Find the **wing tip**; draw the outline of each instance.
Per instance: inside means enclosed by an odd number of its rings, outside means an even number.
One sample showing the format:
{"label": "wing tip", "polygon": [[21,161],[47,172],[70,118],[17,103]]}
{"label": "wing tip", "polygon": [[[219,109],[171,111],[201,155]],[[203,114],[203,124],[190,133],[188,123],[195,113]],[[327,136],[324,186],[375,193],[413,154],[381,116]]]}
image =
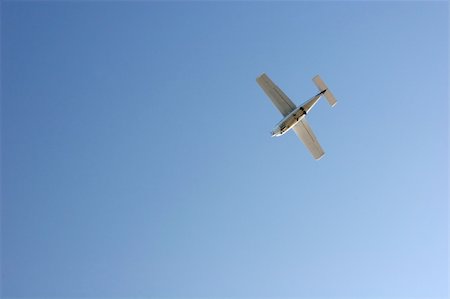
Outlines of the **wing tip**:
{"label": "wing tip", "polygon": [[267,77],[266,73],[263,73],[257,77],[256,80],[257,81],[264,79],[266,77]]}
{"label": "wing tip", "polygon": [[323,152],[320,156],[316,157],[314,157],[316,161],[317,161],[321,160],[324,155],[324,154]]}

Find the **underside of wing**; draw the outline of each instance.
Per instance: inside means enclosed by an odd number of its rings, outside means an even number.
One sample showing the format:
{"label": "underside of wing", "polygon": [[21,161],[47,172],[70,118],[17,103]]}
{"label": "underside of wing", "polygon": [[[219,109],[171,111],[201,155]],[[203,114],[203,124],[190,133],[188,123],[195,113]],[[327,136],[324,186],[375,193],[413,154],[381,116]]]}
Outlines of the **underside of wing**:
{"label": "underside of wing", "polygon": [[288,115],[291,112],[296,108],[295,104],[288,98],[278,86],[276,86],[266,74],[262,74],[261,76],[257,78],[257,82],[261,87],[273,103],[284,116]]}
{"label": "underside of wing", "polygon": [[309,125],[306,120],[306,118],[304,118],[298,122],[292,129],[294,130],[296,134],[302,141],[311,153],[315,159],[319,159],[325,154]]}

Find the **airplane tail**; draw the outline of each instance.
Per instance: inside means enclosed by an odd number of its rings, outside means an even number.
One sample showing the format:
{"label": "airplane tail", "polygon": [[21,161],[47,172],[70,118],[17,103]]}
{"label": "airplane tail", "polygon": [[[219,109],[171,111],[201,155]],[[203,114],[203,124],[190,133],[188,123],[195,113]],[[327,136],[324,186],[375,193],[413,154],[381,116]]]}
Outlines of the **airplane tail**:
{"label": "airplane tail", "polygon": [[319,75],[316,75],[312,80],[319,90],[320,92],[325,91],[324,94],[329,104],[333,107],[335,106],[337,102],[334,96],[323,81],[322,80]]}

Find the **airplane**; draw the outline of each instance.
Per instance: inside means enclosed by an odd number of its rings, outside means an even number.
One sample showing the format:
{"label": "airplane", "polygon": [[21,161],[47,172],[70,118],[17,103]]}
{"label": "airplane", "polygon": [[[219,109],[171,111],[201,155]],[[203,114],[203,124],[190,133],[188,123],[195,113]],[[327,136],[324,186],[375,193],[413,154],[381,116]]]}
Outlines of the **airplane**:
{"label": "airplane", "polygon": [[270,78],[264,73],[256,79],[257,82],[281,113],[284,117],[276,126],[271,133],[273,137],[278,137],[293,129],[297,136],[299,137],[315,159],[318,160],[324,155],[324,152],[306,120],[306,115],[322,96],[326,98],[331,107],[335,106],[337,102],[334,96],[322,80],[319,75],[315,76],[312,80],[320,92],[298,107],[288,98],[278,86],[274,84]]}

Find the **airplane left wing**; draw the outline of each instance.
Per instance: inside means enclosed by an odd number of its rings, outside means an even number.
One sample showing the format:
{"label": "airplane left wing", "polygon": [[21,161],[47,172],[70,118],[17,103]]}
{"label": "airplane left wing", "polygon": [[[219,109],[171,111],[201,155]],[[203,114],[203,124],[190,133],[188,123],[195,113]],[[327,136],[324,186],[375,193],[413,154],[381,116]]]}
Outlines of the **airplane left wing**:
{"label": "airplane left wing", "polygon": [[308,149],[316,160],[320,159],[324,154],[324,152],[309,125],[306,120],[306,118],[303,118],[294,126],[292,128],[295,132],[297,136],[301,139],[304,144]]}
{"label": "airplane left wing", "polygon": [[261,76],[257,78],[257,82],[271,100],[272,102],[285,117],[296,108],[295,104],[288,98],[278,86],[276,86],[266,74],[262,74]]}

